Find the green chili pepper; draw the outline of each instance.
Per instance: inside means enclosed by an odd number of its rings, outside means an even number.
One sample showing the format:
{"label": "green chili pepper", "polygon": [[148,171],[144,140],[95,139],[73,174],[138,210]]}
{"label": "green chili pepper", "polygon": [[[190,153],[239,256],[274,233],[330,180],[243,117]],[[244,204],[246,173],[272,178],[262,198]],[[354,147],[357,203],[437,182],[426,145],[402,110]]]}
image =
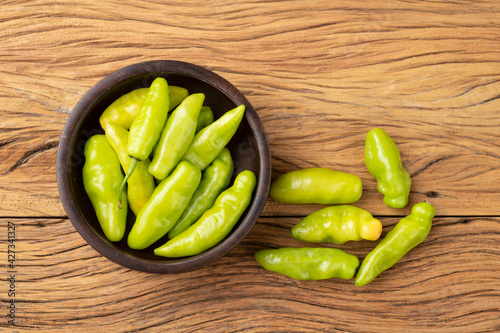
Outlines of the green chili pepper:
{"label": "green chili pepper", "polygon": [[376,179],[378,184],[376,189],[384,195],[383,201],[386,205],[393,208],[402,208],[407,205],[411,186],[411,179],[409,174],[405,169],[402,163],[399,151],[396,145],[392,139],[383,129],[375,128],[367,133],[365,147],[365,162],[369,171]]}
{"label": "green chili pepper", "polygon": [[332,206],[321,209],[309,215],[291,229],[291,236],[302,241],[317,243],[323,242],[335,244],[343,244],[348,241],[358,241],[363,239],[370,240],[377,240],[382,232],[382,225],[380,221],[376,219],[367,211],[358,207],[347,205],[341,205],[337,206]]}
{"label": "green chili pepper", "polygon": [[139,112],[132,124],[130,128],[127,149],[127,153],[131,158],[128,171],[122,183],[122,188],[119,195],[119,203],[121,200],[121,196],[127,182],[135,169],[138,162],[149,157],[159,138],[164,127],[167,117],[167,111],[169,107],[168,86],[167,81],[163,78],[159,77],[154,80],[149,89],[147,95],[142,104]]}
{"label": "green chili pepper", "polygon": [[[82,172],[84,187],[94,208],[98,220],[105,235],[110,241],[115,242],[121,240],[125,232],[127,213],[127,209],[119,209],[116,199],[121,183],[124,178],[118,157],[104,135],[93,135],[86,143],[84,149],[85,163]],[[127,195],[123,197],[123,206],[127,208]]]}
{"label": "green chili pepper", "polygon": [[192,225],[186,230],[172,239],[162,246],[154,250],[154,253],[159,256],[170,257],[180,257],[197,255],[214,246],[224,239],[231,231],[250,203],[256,183],[256,177],[254,173],[248,169],[238,174],[234,182],[233,186],[222,192],[218,197],[212,208],[206,211],[197,222]]}
{"label": "green chili pepper", "polygon": [[187,89],[182,87],[174,86],[169,86],[169,108],[168,110],[170,111],[177,107],[189,94]]}
{"label": "green chili pepper", "polygon": [[[148,171],[148,167],[150,162],[148,157],[137,164],[136,170],[128,180],[127,182],[128,186],[127,188],[128,200],[129,205],[136,217],[140,210],[150,198],[156,186],[153,176]],[[123,170],[128,170],[130,162],[130,158],[127,154],[126,149],[128,141],[128,136],[129,132],[125,129],[117,125],[110,123],[106,125],[105,131],[106,137],[118,156]]]}
{"label": "green chili pepper", "polygon": [[117,99],[104,110],[99,120],[103,129],[105,129],[108,123],[112,123],[122,127],[128,130],[134,119],[139,111],[141,105],[148,92],[149,88],[139,88],[123,95]]}
{"label": "green chili pepper", "polygon": [[264,268],[268,270],[283,274],[292,278],[302,280],[321,280],[333,278],[350,279],[354,276],[356,269],[359,265],[359,261],[357,257],[349,254],[341,250],[332,248],[285,248],[261,250],[255,254],[256,261]]}
{"label": "green chili pepper", "polygon": [[128,244],[130,248],[139,250],[147,248],[166,234],[174,225],[179,218],[189,202],[201,179],[201,172],[197,167],[186,161],[182,161],[171,174],[158,185],[150,199],[143,207],[139,213],[128,237]]}
{"label": "green chili pepper", "polygon": [[176,166],[191,143],[195,134],[197,121],[205,96],[202,92],[188,96],[172,113],[168,119],[154,152],[154,156],[149,167],[149,172],[159,180],[164,179]]}
{"label": "green chili pepper", "polygon": [[206,168],[224,148],[233,136],[242,120],[245,110],[245,106],[243,104],[227,112],[221,117],[214,122],[198,132],[195,136],[191,144],[182,158],[184,160],[189,161],[197,166],[202,170]]}
{"label": "green chili pepper", "polygon": [[[105,129],[107,123],[113,123],[128,130],[137,115],[144,100],[148,92],[149,88],[138,88],[120,97],[107,107],[100,117],[99,121],[103,129]],[[188,95],[188,90],[182,87],[174,86],[169,86],[169,110],[171,110],[180,104]]]}
{"label": "green chili pepper", "polygon": [[202,129],[214,122],[214,116],[213,112],[211,108],[207,106],[203,106],[199,114],[197,122],[196,130],[195,132],[197,133]]}
{"label": "green chili pepper", "polygon": [[433,206],[426,202],[422,202],[413,206],[411,214],[401,219],[398,223],[375,248],[367,255],[362,264],[355,280],[355,286],[361,286],[366,285],[381,273],[391,267],[413,248],[425,240],[430,231],[432,223],[432,219],[435,215],[435,210]]}
{"label": "green chili pepper", "polygon": [[205,211],[212,207],[220,193],[225,190],[229,183],[233,172],[233,162],[229,150],[226,147],[216,158],[203,172],[201,181],[192,198],[182,215],[173,228],[169,231],[168,235],[170,239],[180,234],[200,218]]}
{"label": "green chili pepper", "polygon": [[269,195],[274,199],[280,202],[286,203],[319,204],[346,204],[355,202],[361,197],[362,191],[362,183],[360,178],[352,174],[341,172],[326,168],[309,168],[286,173],[277,178],[271,185]]}

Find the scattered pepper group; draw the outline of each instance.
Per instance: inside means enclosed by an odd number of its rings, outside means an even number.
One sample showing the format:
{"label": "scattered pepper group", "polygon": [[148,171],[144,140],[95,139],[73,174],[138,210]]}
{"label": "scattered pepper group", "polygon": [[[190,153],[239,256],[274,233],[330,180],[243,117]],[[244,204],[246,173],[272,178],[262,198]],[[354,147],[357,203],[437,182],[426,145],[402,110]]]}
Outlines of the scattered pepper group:
{"label": "scattered pepper group", "polygon": [[[348,241],[371,240],[378,240],[382,232],[382,224],[367,211],[349,204],[356,202],[361,197],[362,191],[361,180],[357,176],[325,168],[311,168],[289,172],[279,177],[271,184],[270,195],[275,200],[285,203],[335,205],[324,208],[310,214],[291,229],[291,236],[298,240],[313,243],[343,244]],[[256,261],[265,269],[303,280],[317,280],[333,278],[349,279],[353,278],[359,265],[359,259],[341,250],[328,247],[313,248],[304,247],[260,250],[255,255]],[[381,273],[391,267],[413,248],[424,241],[430,231],[435,210],[429,202],[421,202],[413,206],[411,214],[403,218],[364,259],[357,273],[355,281],[356,286],[366,285]],[[375,128],[368,132],[365,143],[365,163],[368,170],[376,179],[378,191],[384,195],[383,202],[388,206],[394,208],[404,208],[408,202],[411,184],[410,176],[403,166],[398,148],[390,136],[382,128]]]}
{"label": "scattered pepper group", "polygon": [[[232,157],[226,146],[236,132],[244,116],[245,106],[239,105],[216,119],[210,106],[204,105],[205,97],[203,93],[190,94],[184,87],[169,86],[165,78],[157,77],[149,87],[134,90],[117,99],[104,110],[99,120],[105,134],[94,135],[87,140],[84,151],[85,161],[82,174],[84,185],[104,234],[112,242],[117,242],[125,238],[128,206],[136,218],[126,239],[129,247],[135,250],[142,250],[155,245],[154,252],[158,256],[179,257],[196,255],[213,247],[228,235],[250,203],[256,183],[256,176],[251,170],[245,170],[236,175],[233,186],[229,187],[234,169]],[[167,235],[168,241],[162,245],[154,244]]]}

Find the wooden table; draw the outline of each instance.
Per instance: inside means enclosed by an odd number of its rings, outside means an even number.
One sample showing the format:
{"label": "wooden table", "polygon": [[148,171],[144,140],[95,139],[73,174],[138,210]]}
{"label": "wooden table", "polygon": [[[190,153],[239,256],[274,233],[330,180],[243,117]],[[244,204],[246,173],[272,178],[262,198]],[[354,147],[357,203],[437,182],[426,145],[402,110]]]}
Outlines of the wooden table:
{"label": "wooden table", "polygon": [[[0,323],[1,331],[70,332],[282,332],[500,332],[500,4],[497,0],[417,1],[326,0],[296,1],[173,1],[167,5],[159,1],[3,1],[0,13],[0,222],[1,226]],[[364,183],[363,197],[355,204],[371,212],[383,222],[383,236],[419,201],[430,200],[438,212],[428,239],[366,287],[354,287],[354,280],[297,281],[262,269],[252,257],[259,249],[309,245],[290,238],[289,229],[306,215],[321,207],[312,205],[283,205],[268,199],[260,219],[245,240],[225,257],[197,271],[173,275],[158,275],[129,270],[106,259],[85,242],[71,224],[61,204],[56,183],[56,155],[60,133],[73,107],[91,86],[110,73],[129,64],[156,59],[182,60],[207,67],[233,83],[253,104],[265,127],[271,149],[274,179],[285,172],[310,167],[325,167],[357,174]],[[413,182],[409,206],[401,210],[386,208],[363,159],[365,134],[374,127],[382,127],[395,139]],[[338,247],[362,259],[377,242],[363,241],[347,243]],[[9,244],[15,246],[15,262],[8,259]]]}

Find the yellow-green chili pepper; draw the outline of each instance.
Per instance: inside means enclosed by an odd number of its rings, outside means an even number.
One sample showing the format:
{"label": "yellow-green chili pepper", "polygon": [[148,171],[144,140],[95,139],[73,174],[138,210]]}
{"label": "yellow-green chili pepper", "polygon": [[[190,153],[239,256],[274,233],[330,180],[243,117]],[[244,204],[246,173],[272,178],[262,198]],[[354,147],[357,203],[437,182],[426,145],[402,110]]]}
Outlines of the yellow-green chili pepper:
{"label": "yellow-green chili pepper", "polygon": [[104,135],[93,135],[86,143],[84,149],[85,163],[82,172],[84,187],[94,208],[98,220],[105,235],[110,241],[115,242],[121,240],[125,232],[127,215],[127,195],[123,196],[122,206],[126,209],[119,209],[118,206],[117,198],[121,183],[124,178],[118,157]]}
{"label": "yellow-green chili pepper", "polygon": [[169,231],[168,235],[170,239],[180,234],[200,218],[205,211],[212,207],[220,193],[228,187],[234,168],[232,158],[229,150],[226,147],[203,172],[201,181],[192,198],[182,215],[173,228]]}
{"label": "yellow-green chili pepper", "polygon": [[192,225],[186,230],[172,239],[162,246],[154,250],[154,253],[159,256],[170,257],[182,257],[200,254],[221,242],[231,231],[250,203],[256,183],[256,177],[254,173],[248,169],[238,174],[234,182],[233,186],[222,192],[218,197],[212,208],[206,211],[197,222]]}
{"label": "yellow-green chili pepper", "polygon": [[245,106],[243,104],[227,112],[221,117],[206,127],[196,134],[191,144],[182,158],[183,160],[189,161],[197,166],[202,170],[206,168],[224,148],[234,135],[240,124],[244,115],[245,110]]}
{"label": "yellow-green chili pepper", "polygon": [[374,249],[365,258],[360,268],[355,281],[355,286],[363,286],[370,282],[382,272],[390,268],[412,249],[425,240],[430,231],[432,224],[432,219],[435,215],[435,209],[430,203],[422,202],[413,206],[411,214],[401,219],[398,223]]}
{"label": "yellow-green chili pepper", "polygon": [[[128,130],[137,115],[144,100],[148,92],[149,88],[138,88],[120,97],[107,107],[100,117],[99,121],[103,129],[105,129],[107,123],[113,123]],[[188,90],[182,87],[174,86],[169,86],[169,110],[171,110],[180,104],[184,98],[188,97]]]}
{"label": "yellow-green chili pepper", "polygon": [[188,90],[185,88],[177,86],[169,86],[169,108],[168,110],[170,111],[177,107],[189,94]]}
{"label": "yellow-green chili pepper", "polygon": [[153,158],[149,166],[149,172],[159,180],[164,179],[176,166],[191,143],[195,134],[197,121],[205,96],[202,92],[187,96],[182,102],[172,113],[169,117],[154,151]]}
{"label": "yellow-green chili pepper", "polygon": [[[127,181],[128,187],[127,185],[128,202],[131,209],[136,216],[150,198],[156,186],[153,176],[148,172],[149,158],[146,158],[137,164],[135,171]],[[118,156],[123,170],[128,170],[130,162],[130,158],[127,154],[126,149],[128,141],[128,136],[129,132],[125,129],[117,125],[110,123],[106,125],[105,131],[106,137]]]}
{"label": "yellow-green chili pepper", "polygon": [[280,202],[286,203],[307,204],[347,204],[355,202],[361,197],[362,191],[362,183],[360,178],[355,175],[326,168],[309,168],[286,173],[277,178],[271,185],[269,195],[274,199]]}
{"label": "yellow-green chili pepper", "polygon": [[143,207],[139,213],[128,237],[128,244],[130,248],[139,250],[147,248],[166,234],[174,225],[181,215],[199,184],[201,177],[201,172],[197,167],[186,161],[179,163],[172,173],[158,185],[150,199]]}
{"label": "yellow-green chili pepper", "polygon": [[348,205],[341,205],[337,206],[332,206],[321,209],[309,215],[291,229],[291,236],[299,240],[314,243],[318,243],[322,242],[336,244],[342,244],[348,241],[358,241],[363,239],[370,240],[378,240],[382,231],[382,225],[380,221],[376,219],[367,211],[359,207]]}
{"label": "yellow-green chili pepper", "polygon": [[259,264],[265,269],[279,273],[295,279],[304,280],[321,280],[333,278],[350,279],[354,276],[356,269],[359,265],[359,261],[357,257],[349,254],[341,250],[332,248],[311,248],[306,247],[302,248],[286,248],[262,250],[256,253],[254,257]]}
{"label": "yellow-green chili pepper", "polygon": [[211,108],[207,106],[203,106],[199,114],[197,122],[196,130],[195,132],[197,133],[202,129],[214,122],[214,116],[213,112]]}
{"label": "yellow-green chili pepper", "polygon": [[393,208],[402,208],[407,205],[411,186],[411,179],[409,174],[403,166],[398,148],[392,139],[383,129],[376,128],[369,131],[366,137],[365,150],[365,162],[369,171],[376,179],[378,184],[376,189],[384,195],[383,201],[386,205]]}
{"label": "yellow-green chili pepper", "polygon": [[133,122],[130,128],[127,149],[127,153],[131,158],[128,171],[122,183],[122,188],[119,195],[119,203],[121,200],[121,196],[127,181],[133,173],[138,162],[149,157],[157,142],[165,125],[169,107],[168,86],[167,82],[164,78],[158,77],[152,83],[138,113]]}

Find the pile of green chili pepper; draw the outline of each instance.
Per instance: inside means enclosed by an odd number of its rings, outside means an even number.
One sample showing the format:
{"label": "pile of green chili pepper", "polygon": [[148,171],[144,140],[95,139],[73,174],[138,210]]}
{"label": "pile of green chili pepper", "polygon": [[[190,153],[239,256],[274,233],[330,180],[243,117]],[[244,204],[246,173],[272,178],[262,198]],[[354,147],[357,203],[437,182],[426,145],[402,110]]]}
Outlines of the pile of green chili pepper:
{"label": "pile of green chili pepper", "polygon": [[[289,172],[279,177],[271,184],[270,193],[271,198],[283,203],[331,205],[310,214],[291,229],[291,236],[297,240],[313,243],[343,244],[348,241],[371,240],[378,240],[382,232],[382,224],[368,212],[351,204],[357,201],[362,195],[362,184],[360,178],[351,174],[324,168],[311,168]],[[334,278],[349,279],[353,278],[360,263],[358,258],[341,250],[328,247],[303,248],[292,248],[266,249],[255,253],[255,259],[264,268],[299,280],[317,280]],[[366,285],[381,273],[391,267],[413,248],[424,241],[430,231],[435,210],[429,202],[422,202],[414,205],[410,214],[402,219],[365,258],[359,268],[355,281],[356,286]],[[410,176],[403,166],[398,148],[392,139],[383,129],[375,128],[367,133],[365,145],[365,163],[368,170],[377,180],[378,190],[384,195],[383,202],[388,206],[394,208],[404,208],[408,202],[411,184]]]}
{"label": "pile of green chili pepper", "polygon": [[[117,242],[125,238],[127,213],[135,214],[135,221],[126,239],[130,249],[140,250],[153,246],[156,255],[168,257],[192,256],[207,250],[214,246],[227,236],[249,205],[256,185],[256,176],[251,170],[245,170],[236,175],[233,186],[229,187],[234,171],[234,165],[231,154],[226,146],[237,131],[245,112],[245,105],[239,105],[216,119],[210,106],[204,105],[205,97],[203,93],[190,93],[183,87],[169,86],[165,78],[157,77],[149,87],[134,90],[118,98],[102,112],[99,121],[106,134],[93,135],[85,145],[85,162],[82,175],[85,188],[103,232],[109,241]],[[156,244],[167,235],[168,241],[164,244]]]}

